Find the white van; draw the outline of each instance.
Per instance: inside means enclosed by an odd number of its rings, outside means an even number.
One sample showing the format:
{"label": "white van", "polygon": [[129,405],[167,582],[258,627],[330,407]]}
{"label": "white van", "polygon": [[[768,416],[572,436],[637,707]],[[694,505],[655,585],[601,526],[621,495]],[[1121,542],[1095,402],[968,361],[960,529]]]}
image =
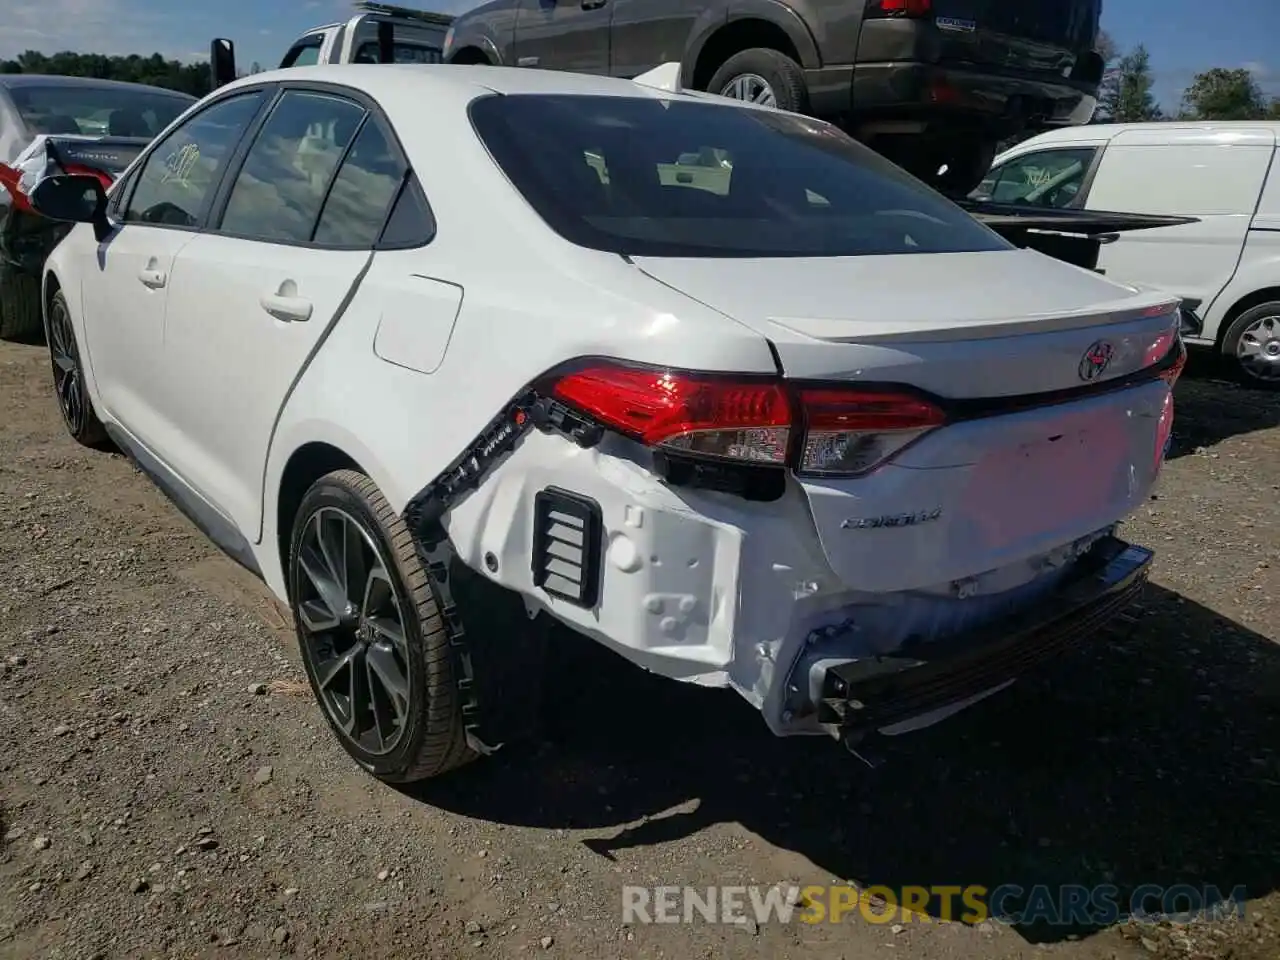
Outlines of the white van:
{"label": "white van", "polygon": [[1153,284],[1182,296],[1193,316],[1183,327],[1187,343],[1215,347],[1232,360],[1242,378],[1255,384],[1280,388],[1280,163],[1275,163],[1280,122],[1161,122],[1155,123],[1092,125],[1062,128],[1028,139],[998,156],[986,178],[971,195],[973,199],[1061,208],[1196,217],[1198,222],[1129,232],[1102,247],[1097,267],[1116,279]]}

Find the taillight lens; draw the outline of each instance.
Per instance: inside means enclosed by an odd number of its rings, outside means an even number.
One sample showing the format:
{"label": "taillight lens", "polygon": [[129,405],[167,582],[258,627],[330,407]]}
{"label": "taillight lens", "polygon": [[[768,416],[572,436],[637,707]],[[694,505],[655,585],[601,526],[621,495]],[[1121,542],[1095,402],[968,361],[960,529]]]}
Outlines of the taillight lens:
{"label": "taillight lens", "polygon": [[823,476],[857,476],[872,470],[924,435],[945,422],[943,410],[924,399],[906,392],[827,389],[800,389],[799,397],[805,420],[805,435],[798,469],[801,474]]}
{"label": "taillight lens", "polygon": [[646,444],[694,456],[775,465],[785,464],[792,417],[787,395],[778,381],[752,380],[602,364],[568,374],[554,383],[553,394],[561,401],[600,422]]}
{"label": "taillight lens", "polygon": [[560,401],[597,422],[653,447],[692,457],[761,465],[786,466],[794,433],[801,432],[795,466],[800,474],[817,476],[858,476],[873,469],[946,420],[942,410],[912,393],[834,387],[790,389],[784,382],[624,366],[601,363],[566,374],[554,382],[550,392]]}
{"label": "taillight lens", "polygon": [[898,17],[917,18],[930,16],[933,11],[932,0],[868,0],[867,7],[867,15],[871,17]]}

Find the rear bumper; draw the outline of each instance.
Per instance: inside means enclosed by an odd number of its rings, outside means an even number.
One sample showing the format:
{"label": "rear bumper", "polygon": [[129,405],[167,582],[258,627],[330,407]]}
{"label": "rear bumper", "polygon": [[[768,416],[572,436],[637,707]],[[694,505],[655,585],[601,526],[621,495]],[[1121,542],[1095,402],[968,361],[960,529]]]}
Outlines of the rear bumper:
{"label": "rear bumper", "polygon": [[7,205],[0,209],[0,264],[14,271],[36,277],[41,277],[44,261],[70,229],[71,225],[50,220]]}
{"label": "rear bumper", "polygon": [[1087,84],[1040,76],[971,69],[920,61],[862,62],[852,67],[851,112],[861,120],[886,119],[927,122],[949,119],[1010,128],[1026,126],[1067,126],[1087,123],[1097,103]]}
{"label": "rear bumper", "polygon": [[853,740],[974,699],[1003,686],[1051,658],[1099,638],[1103,627],[1138,597],[1147,578],[1153,555],[1150,551],[1109,536],[1095,544],[1078,562],[1070,577],[1030,613],[1022,613],[976,630],[914,648],[909,644],[888,656],[852,660],[821,669],[821,699],[816,705],[818,723],[843,738]]}

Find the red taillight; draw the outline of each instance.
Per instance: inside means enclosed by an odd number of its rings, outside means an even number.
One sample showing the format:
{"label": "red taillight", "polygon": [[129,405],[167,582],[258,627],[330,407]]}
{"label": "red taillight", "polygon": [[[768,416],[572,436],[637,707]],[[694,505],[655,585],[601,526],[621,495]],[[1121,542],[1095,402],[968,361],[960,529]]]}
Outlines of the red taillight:
{"label": "red taillight", "polygon": [[805,436],[798,469],[801,474],[850,476],[864,473],[881,464],[926,433],[943,424],[946,418],[943,411],[925,399],[904,392],[825,388],[799,390],[799,396],[805,419]]}
{"label": "red taillight", "polygon": [[925,400],[906,392],[827,387],[790,389],[780,381],[618,366],[602,363],[566,375],[556,381],[551,391],[562,402],[602,424],[650,445],[690,456],[778,466],[788,463],[788,449],[793,433],[802,432],[796,471],[805,475],[856,476],[877,467],[913,441],[946,421],[942,410]]}
{"label": "red taillight", "polygon": [[[27,213],[32,210],[30,202],[21,186],[21,171],[0,162],[0,183],[9,193],[16,208]],[[99,169],[79,164],[70,163],[65,165],[65,172],[69,174],[95,176],[101,183],[105,191],[113,184],[113,176]]]}
{"label": "red taillight", "polygon": [[778,381],[736,379],[717,376],[600,364],[563,376],[552,388],[557,398],[600,422],[651,446],[665,447],[692,455],[779,465],[785,463],[792,416],[787,396]]}
{"label": "red taillight", "polygon": [[932,12],[932,0],[868,0],[868,16],[894,16],[914,18],[929,16]]}

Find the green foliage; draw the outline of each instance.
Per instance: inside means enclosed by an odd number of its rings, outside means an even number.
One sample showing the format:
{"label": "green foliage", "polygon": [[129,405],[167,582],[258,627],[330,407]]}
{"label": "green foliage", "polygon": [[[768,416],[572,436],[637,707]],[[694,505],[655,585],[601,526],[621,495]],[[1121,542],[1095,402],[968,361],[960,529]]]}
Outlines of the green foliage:
{"label": "green foliage", "polygon": [[1152,121],[1162,119],[1163,114],[1153,95],[1154,78],[1151,71],[1149,55],[1144,46],[1140,44],[1124,56],[1108,72],[1101,89],[1097,114],[1100,121],[1120,123]]}
{"label": "green foliage", "polygon": [[205,63],[185,64],[175,60],[166,60],[158,52],[151,55],[108,56],[97,54],[85,54],[66,51],[50,55],[34,51],[26,51],[13,60],[0,59],[0,74],[25,73],[90,77],[146,84],[175,90],[201,97],[211,91],[210,67]]}
{"label": "green foliage", "polygon": [[1197,120],[1252,120],[1263,119],[1275,114],[1276,106],[1274,102],[1268,102],[1252,73],[1245,69],[1214,68],[1197,74],[1183,96],[1182,118]]}

